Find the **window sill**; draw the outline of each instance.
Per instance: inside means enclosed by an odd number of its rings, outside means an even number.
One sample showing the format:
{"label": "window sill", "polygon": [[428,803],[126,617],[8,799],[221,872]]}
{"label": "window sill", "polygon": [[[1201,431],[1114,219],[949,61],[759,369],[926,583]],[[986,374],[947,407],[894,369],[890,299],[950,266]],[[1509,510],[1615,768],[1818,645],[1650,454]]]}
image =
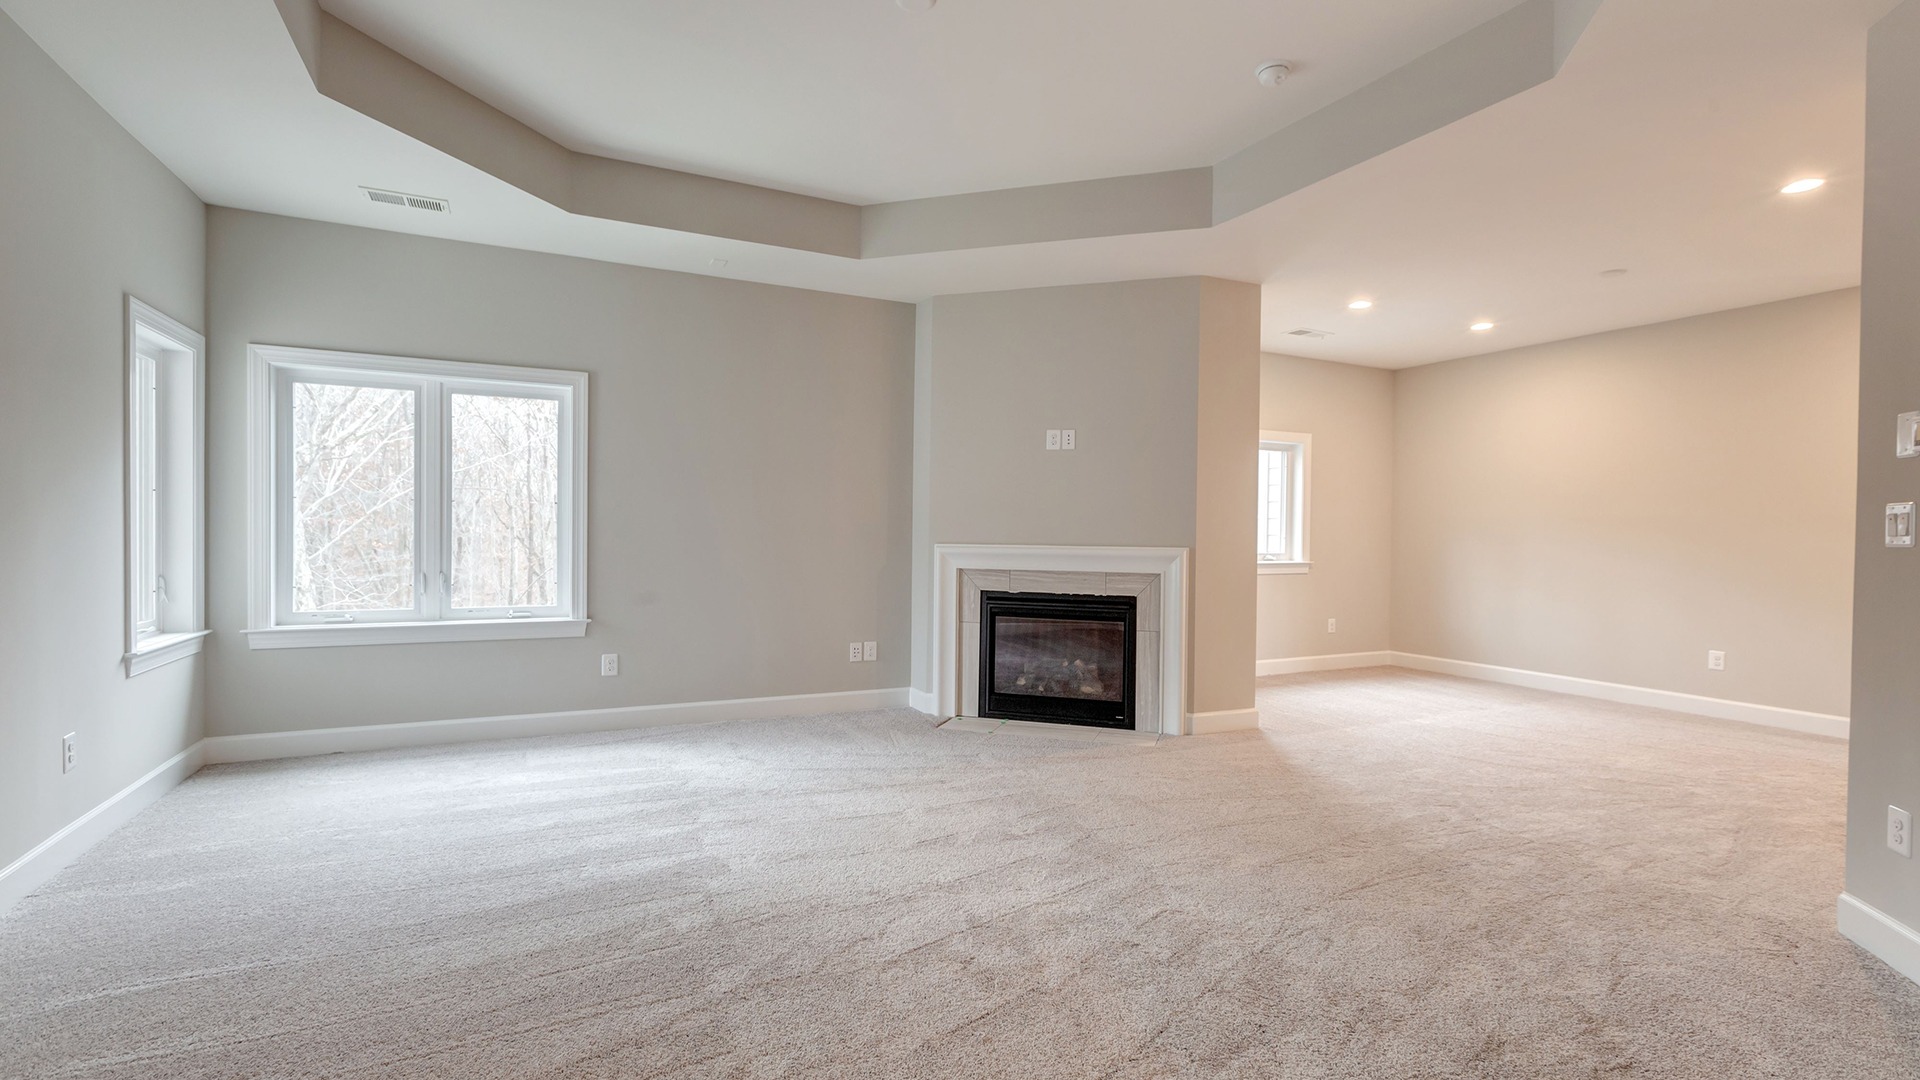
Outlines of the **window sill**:
{"label": "window sill", "polygon": [[132,677],[147,671],[199,653],[210,631],[202,631],[156,635],[143,640],[134,651],[124,657],[127,677]]}
{"label": "window sill", "polygon": [[1299,561],[1297,562],[1284,562],[1262,563],[1257,564],[1259,574],[1264,575],[1307,574],[1313,565],[1310,561]]}
{"label": "window sill", "polygon": [[250,650],[272,649],[549,638],[584,637],[589,619],[546,618],[540,619],[484,620],[396,623],[335,624],[287,626],[244,631]]}

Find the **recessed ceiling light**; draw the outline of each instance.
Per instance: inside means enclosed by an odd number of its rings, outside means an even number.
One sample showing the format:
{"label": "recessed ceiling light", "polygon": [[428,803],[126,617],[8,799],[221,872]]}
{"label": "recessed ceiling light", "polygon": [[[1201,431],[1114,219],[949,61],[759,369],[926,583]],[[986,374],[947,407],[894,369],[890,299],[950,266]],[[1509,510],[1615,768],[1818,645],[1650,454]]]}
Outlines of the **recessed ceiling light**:
{"label": "recessed ceiling light", "polygon": [[925,12],[931,10],[938,0],[896,0],[897,6],[903,10],[911,12]]}
{"label": "recessed ceiling light", "polygon": [[1256,79],[1261,85],[1269,87],[1277,86],[1291,75],[1292,67],[1289,63],[1277,60],[1263,62],[1256,70]]}
{"label": "recessed ceiling light", "polygon": [[1781,193],[1791,195],[1810,192],[1823,186],[1826,182],[1824,178],[1805,178],[1789,183],[1781,189]]}
{"label": "recessed ceiling light", "polygon": [[1469,328],[1471,331],[1483,333],[1492,330],[1495,326],[1494,322],[1482,321],[1472,324]]}
{"label": "recessed ceiling light", "polygon": [[1348,309],[1357,311],[1369,309],[1374,306],[1374,302],[1367,299],[1356,299],[1348,304]]}

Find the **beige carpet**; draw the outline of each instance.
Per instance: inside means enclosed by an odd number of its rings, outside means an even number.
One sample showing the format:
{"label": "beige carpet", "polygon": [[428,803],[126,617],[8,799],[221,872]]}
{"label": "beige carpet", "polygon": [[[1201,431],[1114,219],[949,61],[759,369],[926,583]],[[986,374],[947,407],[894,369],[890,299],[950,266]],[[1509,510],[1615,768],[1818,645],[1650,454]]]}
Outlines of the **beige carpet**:
{"label": "beige carpet", "polygon": [[204,771],[0,921],[0,1078],[728,1077],[1529,1077],[1889,1078],[1920,1076],[1920,991],[1837,936],[1844,746],[1828,741],[1427,675],[1378,670],[1263,681],[1264,731],[1130,746],[945,731],[906,711],[226,766]]}

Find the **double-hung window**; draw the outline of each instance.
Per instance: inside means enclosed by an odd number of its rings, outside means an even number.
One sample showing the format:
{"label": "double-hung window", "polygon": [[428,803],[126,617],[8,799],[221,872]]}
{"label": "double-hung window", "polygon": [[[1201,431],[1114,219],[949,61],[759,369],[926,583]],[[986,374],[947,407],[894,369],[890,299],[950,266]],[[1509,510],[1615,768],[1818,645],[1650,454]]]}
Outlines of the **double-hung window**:
{"label": "double-hung window", "polygon": [[1311,436],[1299,433],[1263,431],[1259,449],[1257,563],[1264,573],[1303,573],[1310,568],[1308,545],[1308,485]]}
{"label": "double-hung window", "polygon": [[260,648],[584,635],[585,629],[586,374],[578,372],[255,346],[250,351],[252,460],[251,647]]}
{"label": "double-hung window", "polygon": [[201,588],[204,518],[202,480],[205,340],[192,330],[132,297],[126,301],[127,352],[126,445],[127,628],[124,664],[129,677],[199,652],[206,633]]}

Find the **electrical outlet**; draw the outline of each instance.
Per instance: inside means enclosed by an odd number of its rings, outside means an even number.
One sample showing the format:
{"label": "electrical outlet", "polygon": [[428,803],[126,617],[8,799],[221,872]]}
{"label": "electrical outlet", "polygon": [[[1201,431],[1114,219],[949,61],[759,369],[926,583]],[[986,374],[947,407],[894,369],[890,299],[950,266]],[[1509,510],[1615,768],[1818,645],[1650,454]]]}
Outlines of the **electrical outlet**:
{"label": "electrical outlet", "polygon": [[600,674],[604,677],[610,677],[619,675],[619,659],[617,654],[602,654],[600,661]]}
{"label": "electrical outlet", "polygon": [[864,654],[864,647],[862,642],[853,642],[849,644],[848,653],[848,661],[855,663],[862,662]]}
{"label": "electrical outlet", "polygon": [[77,767],[77,733],[69,733],[62,738],[62,751],[63,773],[69,773]]}
{"label": "electrical outlet", "polygon": [[1059,429],[1047,429],[1045,435],[1045,450],[1050,451],[1057,451],[1061,449],[1063,438],[1063,432]]}
{"label": "electrical outlet", "polygon": [[1895,806],[1888,805],[1887,843],[1889,848],[1904,857],[1912,858],[1912,818],[1909,812]]}
{"label": "electrical outlet", "polygon": [[1327,633],[1332,634],[1337,632],[1337,619],[1329,618],[1327,621]]}
{"label": "electrical outlet", "polygon": [[1065,451],[1073,451],[1075,448],[1075,429],[1064,429],[1062,432],[1061,445],[1061,449]]}
{"label": "electrical outlet", "polygon": [[862,644],[862,657],[863,661],[870,662],[877,660],[877,642],[867,641]]}
{"label": "electrical outlet", "polygon": [[1711,670],[1719,671],[1725,670],[1726,660],[1726,655],[1724,651],[1710,650],[1707,654],[1707,667]]}

